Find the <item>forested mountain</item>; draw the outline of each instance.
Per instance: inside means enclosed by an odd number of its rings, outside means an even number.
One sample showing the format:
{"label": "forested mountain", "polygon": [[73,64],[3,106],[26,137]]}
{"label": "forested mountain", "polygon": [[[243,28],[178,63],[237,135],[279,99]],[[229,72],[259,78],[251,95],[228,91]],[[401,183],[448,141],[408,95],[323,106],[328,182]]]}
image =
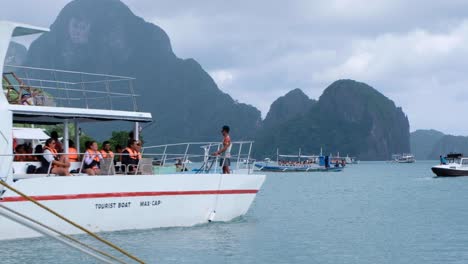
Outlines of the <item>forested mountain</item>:
{"label": "forested mountain", "polygon": [[462,153],[466,155],[468,154],[468,137],[462,136],[447,135],[441,132],[434,130],[417,130],[411,133],[411,150],[415,155],[417,159],[426,160],[424,159],[431,160],[438,159],[440,155],[445,155],[452,152],[457,153]]}
{"label": "forested mountain", "polygon": [[[138,99],[140,110],[153,113],[154,123],[143,130],[147,144],[193,140],[212,140],[219,137],[220,126],[230,124],[238,139],[252,138],[261,121],[260,111],[251,106],[237,102],[219,89],[213,80],[194,59],[179,59],[174,53],[168,36],[161,28],[134,15],[126,5],[117,0],[75,0],[66,5],[50,28],[50,32],[42,34],[30,47],[25,64],[32,66],[119,75],[135,77],[137,93],[141,95]],[[112,129],[103,130],[103,126],[94,124],[85,128],[90,134],[110,135]],[[119,125],[111,127],[115,129],[130,128],[130,125],[124,126]]]}
{"label": "forested mountain", "polygon": [[[257,150],[266,156],[275,155],[277,146],[281,153],[296,153],[300,147],[304,153],[318,153],[322,147],[325,153],[335,153],[340,152],[341,155],[355,155],[364,160],[385,160],[390,158],[391,154],[396,153],[408,152],[410,148],[409,141],[409,122],[403,111],[390,100],[373,88],[365,84],[351,80],[339,80],[330,85],[320,97],[317,103],[311,103],[310,106],[284,122],[280,122],[268,129],[261,130],[257,138]],[[295,106],[294,102],[289,102],[288,106]],[[282,108],[281,111],[288,112],[287,108]],[[273,107],[270,111],[279,111]]]}
{"label": "forested mountain", "polygon": [[421,160],[432,159],[434,158],[431,154],[436,144],[439,140],[445,136],[442,132],[435,130],[416,130],[410,134],[411,148],[412,153],[415,155],[415,158]]}
{"label": "forested mountain", "polygon": [[25,46],[16,42],[12,41],[9,46],[5,60],[5,65],[19,65],[23,64],[27,54],[27,50]]}
{"label": "forested mountain", "polygon": [[[350,80],[338,80],[328,87],[318,101],[310,99],[299,89],[293,90],[273,103],[264,121],[262,121],[260,111],[252,106],[237,102],[227,94],[221,91],[211,77],[195,60],[178,58],[172,49],[169,37],[161,28],[134,15],[128,7],[118,0],[75,0],[66,5],[50,28],[50,32],[45,33],[32,43],[23,64],[29,66],[128,76],[136,78],[135,84],[140,110],[153,113],[154,123],[144,126],[143,133],[146,144],[154,144],[193,141],[208,141],[220,139],[220,126],[227,124],[231,126],[234,140],[255,139],[256,157],[273,155],[278,147],[284,152],[295,152],[301,147],[304,152],[318,153],[321,147],[327,152],[355,155],[362,159],[380,160],[388,159],[391,153],[409,152],[409,126],[407,116],[392,101],[368,85]],[[112,126],[94,123],[82,126],[85,132],[99,139],[108,138],[113,130],[131,130],[131,124],[116,124]]]}

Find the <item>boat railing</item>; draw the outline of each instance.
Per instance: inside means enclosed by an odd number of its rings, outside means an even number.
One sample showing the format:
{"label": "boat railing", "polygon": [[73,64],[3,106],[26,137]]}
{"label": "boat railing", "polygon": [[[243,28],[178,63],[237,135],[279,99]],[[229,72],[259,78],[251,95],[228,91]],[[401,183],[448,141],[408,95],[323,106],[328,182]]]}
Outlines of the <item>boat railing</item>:
{"label": "boat railing", "polygon": [[[201,170],[206,170],[211,167],[216,173],[219,169],[218,166],[212,166],[214,165],[225,162],[225,154],[213,155],[216,151],[222,150],[223,144],[219,142],[188,142],[184,143],[180,143],[159,145],[144,147],[142,152],[146,156],[153,156],[156,162],[163,166],[169,163],[180,164],[184,170],[189,162],[197,162],[202,164]],[[252,161],[251,156],[253,141],[236,141],[231,143],[232,145],[229,159],[232,162],[231,167],[234,169],[247,169],[250,171],[252,163],[247,161]]]}
{"label": "boat railing", "polygon": [[4,93],[10,104],[16,104],[42,106],[51,106],[116,110],[137,111],[136,95],[133,83],[135,79],[130,77],[72,71],[21,66],[5,65],[2,78],[2,85]]}
{"label": "boat railing", "polygon": [[[154,174],[153,167],[175,166],[181,172],[187,171],[191,163],[195,163],[196,168],[192,168],[198,173],[221,173],[221,168],[224,164],[224,155],[211,155],[222,147],[222,143],[216,142],[192,142],[190,143],[182,143],[151,146],[142,148],[142,158],[138,164],[123,164],[119,158],[130,154],[124,153],[113,153],[114,157],[108,159],[110,163],[105,169],[101,166],[102,175],[123,174],[136,174],[145,171],[145,175],[150,174]],[[230,159],[234,163],[230,165],[234,170],[245,169],[250,173],[252,168],[252,164],[248,162],[244,164],[243,160],[251,160],[250,157],[253,141],[239,141],[232,143],[231,155]],[[1,154],[0,156],[7,156],[11,157],[13,162],[22,166],[19,171],[12,171],[15,175],[32,174],[36,173],[27,173],[27,166],[38,164],[40,161],[39,157],[52,154],[36,153],[27,153],[23,154]],[[82,168],[84,167],[84,157],[87,153],[75,153],[80,157],[78,161],[72,162],[70,170],[79,174],[83,174]],[[48,177],[52,175],[50,172],[50,166],[44,176]],[[58,155],[69,157],[70,153],[58,153]],[[184,150],[179,152],[180,148]]]}

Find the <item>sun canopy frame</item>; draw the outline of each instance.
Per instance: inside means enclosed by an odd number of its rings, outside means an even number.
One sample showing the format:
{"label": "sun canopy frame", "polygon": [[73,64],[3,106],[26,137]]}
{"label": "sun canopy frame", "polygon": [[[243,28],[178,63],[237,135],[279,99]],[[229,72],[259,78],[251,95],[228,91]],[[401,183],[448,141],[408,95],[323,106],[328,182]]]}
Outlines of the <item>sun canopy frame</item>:
{"label": "sun canopy frame", "polygon": [[73,108],[38,106],[16,105],[10,105],[9,108],[13,113],[13,122],[18,123],[53,124],[63,123],[66,120],[74,120],[82,123],[86,122],[109,121],[147,122],[152,122],[152,117],[151,113],[141,112],[120,111],[114,110],[92,109]]}

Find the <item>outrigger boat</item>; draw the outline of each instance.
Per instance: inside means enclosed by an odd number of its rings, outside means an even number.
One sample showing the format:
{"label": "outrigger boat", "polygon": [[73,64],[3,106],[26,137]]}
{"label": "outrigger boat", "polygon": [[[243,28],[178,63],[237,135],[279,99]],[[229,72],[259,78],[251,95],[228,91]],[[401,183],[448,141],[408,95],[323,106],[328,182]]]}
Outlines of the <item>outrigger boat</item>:
{"label": "outrigger boat", "polygon": [[442,160],[440,165],[433,166],[431,169],[438,177],[449,177],[464,176],[468,176],[468,157],[464,157],[462,153],[450,153]]}
{"label": "outrigger boat", "polygon": [[281,155],[277,149],[277,158],[276,162],[269,160],[269,159],[262,162],[256,162],[254,165],[258,171],[274,172],[337,172],[342,171],[344,167],[340,163],[338,167],[337,165],[331,164],[331,160],[329,156],[317,155],[305,155],[301,154],[301,150],[299,148],[299,153],[296,155]]}
{"label": "outrigger boat", "polygon": [[[4,93],[0,96],[0,167],[0,181],[6,185],[0,184],[0,240],[33,237],[41,235],[35,231],[42,227],[33,222],[23,225],[12,216],[11,210],[33,218],[66,234],[74,234],[82,232],[32,203],[5,185],[19,190],[33,199],[94,232],[182,226],[191,226],[212,221],[229,221],[246,213],[263,184],[265,177],[233,165],[235,175],[222,175],[220,170],[167,174],[153,166],[152,159],[159,156],[159,168],[163,168],[172,158],[179,157],[183,161],[196,159],[188,153],[191,143],[178,144],[185,151],[171,156],[167,151],[169,145],[163,146],[147,147],[134,175],[116,172],[112,165],[102,170],[109,175],[89,176],[80,173],[74,176],[62,177],[49,174],[27,174],[25,169],[28,164],[13,161],[13,123],[34,124],[64,124],[63,144],[66,156],[68,150],[69,124],[74,124],[75,135],[79,135],[78,130],[80,123],[123,121],[135,123],[134,138],[138,138],[139,122],[152,122],[151,113],[137,111],[136,96],[133,91],[133,79],[126,77],[3,65],[11,37],[28,35],[49,31],[47,29],[0,20],[0,69],[7,69],[2,72]],[[234,159],[250,159],[251,142],[237,142],[237,148],[249,149],[248,154]],[[130,92],[124,93],[113,90],[117,83],[124,84]],[[124,102],[130,102],[129,108],[117,110]],[[152,153],[153,149],[164,149],[160,154]],[[80,162],[71,164],[76,168],[81,168]],[[74,139],[78,148],[79,136]],[[217,167],[217,157],[212,157]],[[209,147],[218,148],[213,142]]]}

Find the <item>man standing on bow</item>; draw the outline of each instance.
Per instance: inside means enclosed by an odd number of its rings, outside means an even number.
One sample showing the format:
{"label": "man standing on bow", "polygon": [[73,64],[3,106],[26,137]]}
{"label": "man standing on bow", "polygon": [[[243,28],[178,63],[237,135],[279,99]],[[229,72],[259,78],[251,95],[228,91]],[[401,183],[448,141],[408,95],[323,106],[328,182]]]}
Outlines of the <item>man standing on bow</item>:
{"label": "man standing on bow", "polygon": [[223,173],[224,174],[230,174],[230,170],[229,166],[230,166],[231,151],[232,145],[231,140],[229,134],[230,129],[229,126],[225,125],[224,127],[223,125],[221,132],[223,136],[223,147],[219,150],[212,154],[215,156],[222,155],[220,154],[224,153],[223,157],[220,160],[220,166],[222,167]]}

